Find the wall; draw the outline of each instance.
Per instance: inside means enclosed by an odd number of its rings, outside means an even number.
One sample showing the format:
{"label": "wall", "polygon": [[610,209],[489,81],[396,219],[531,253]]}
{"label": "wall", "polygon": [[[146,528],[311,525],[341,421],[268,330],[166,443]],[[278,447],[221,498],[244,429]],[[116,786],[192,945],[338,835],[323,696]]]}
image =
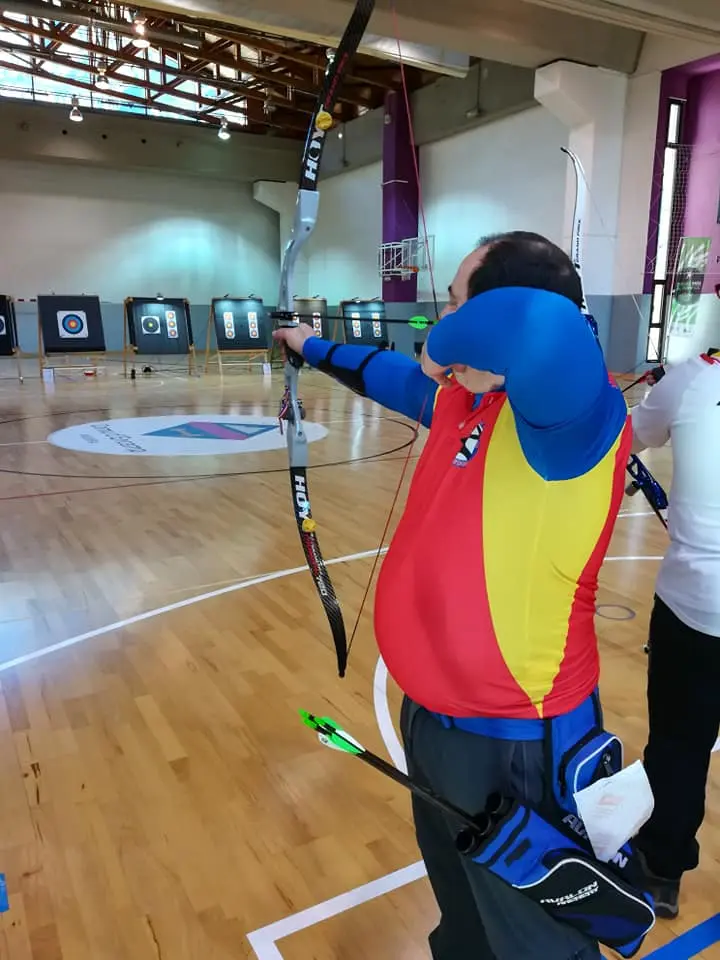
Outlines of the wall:
{"label": "wall", "polygon": [[320,206],[316,228],[306,247],[308,268],[308,289],[292,291],[299,295],[319,294],[333,302],[354,298],[370,299],[382,295],[382,282],[377,269],[378,247],[381,242],[382,222],[382,168],[379,162],[360,168],[323,182],[320,192]]}
{"label": "wall", "polygon": [[[483,235],[510,229],[526,229],[540,232],[562,243],[566,162],[559,148],[567,142],[567,130],[544,109],[536,108],[419,148],[424,209],[429,234],[435,236],[433,264],[435,280],[440,300],[446,302],[446,290],[459,263]],[[319,293],[331,301],[357,296],[364,298],[382,296],[382,284],[377,272],[377,251],[381,238],[382,217],[381,166],[378,162],[333,178],[322,185],[318,225],[307,246],[310,290],[294,292]],[[419,274],[418,301],[432,300],[429,273]]]}
{"label": "wall", "polygon": [[220,141],[214,128],[182,122],[125,114],[115,111],[92,111],[83,107],[83,123],[69,122],[67,107],[0,98],[0,158],[15,160],[90,164],[115,169],[132,169],[174,173],[197,177],[251,182],[260,177],[283,180],[297,177],[302,145],[299,141],[275,137],[259,137],[234,130],[229,141]]}
{"label": "wall", "polygon": [[[214,296],[256,293],[274,305],[279,282],[277,215],[253,200],[251,184],[196,179],[149,172],[114,171],[100,167],[0,161],[0,207],[3,225],[13,227],[0,231],[0,290],[15,297],[32,297],[43,292],[99,294],[108,318],[108,348],[117,348],[122,342],[120,305],[126,296],[165,295],[186,297],[192,305],[196,342],[203,345],[209,300]],[[33,350],[34,329],[21,320],[22,347]]]}
{"label": "wall", "polygon": [[[477,243],[482,236],[500,231],[521,229],[539,232],[562,244],[566,171],[566,161],[559,148],[567,143],[567,129],[544,108],[535,107],[522,113],[421,148],[420,161],[424,204],[429,234],[435,235],[434,269],[436,285],[442,298],[460,261]],[[418,300],[430,297],[428,274],[420,274]]]}
{"label": "wall", "polygon": [[[473,66],[464,78],[441,77],[431,84],[414,92],[411,96],[415,142],[420,146],[471,130],[533,106],[533,70],[488,60],[481,60]],[[323,179],[381,160],[383,136],[384,110],[381,106],[329,134],[323,158]]]}

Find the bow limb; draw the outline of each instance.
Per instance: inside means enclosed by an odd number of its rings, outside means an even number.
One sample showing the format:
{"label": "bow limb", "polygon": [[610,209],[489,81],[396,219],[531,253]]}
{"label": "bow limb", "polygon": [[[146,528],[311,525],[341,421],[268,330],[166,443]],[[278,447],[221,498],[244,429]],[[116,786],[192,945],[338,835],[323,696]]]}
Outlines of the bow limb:
{"label": "bow limb", "polygon": [[[289,240],[284,251],[277,310],[274,315],[281,327],[297,326],[300,320],[292,314],[292,293],[294,273],[300,252],[312,233],[317,221],[319,205],[318,178],[327,132],[332,127],[332,114],[343,75],[362,38],[374,8],[374,0],[357,0],[353,13],[326,73],[303,151],[295,212]],[[330,625],[336,652],[339,677],[345,676],[348,652],[345,626],[340,606],[320,550],[310,506],[307,472],[308,460],[308,444],[303,425],[304,413],[298,394],[298,377],[304,358],[287,348],[284,370],[285,389],[279,419],[286,421],[290,479],[295,518],[307,562]]]}
{"label": "bow limb", "polygon": [[565,147],[560,148],[569,158],[573,165],[576,182],[571,248],[571,258],[580,279],[582,290],[582,311],[587,317],[588,311],[584,291],[584,282],[582,270],[583,254],[583,238],[585,213],[587,202],[587,184],[584,169],[580,160],[575,153]]}
{"label": "bow limb", "polygon": [[[581,310],[599,342],[597,324],[588,310],[585,294],[582,268],[583,260],[583,236],[588,193],[586,175],[581,162],[575,153],[564,147],[560,149],[568,156],[573,165],[576,181],[576,189],[573,219],[572,247],[571,258],[580,279],[582,294],[582,305]],[[627,470],[632,480],[626,489],[626,494],[632,497],[639,489],[660,521],[667,529],[667,522],[662,512],[668,505],[667,496],[661,485],[636,455],[631,455],[627,465]]]}

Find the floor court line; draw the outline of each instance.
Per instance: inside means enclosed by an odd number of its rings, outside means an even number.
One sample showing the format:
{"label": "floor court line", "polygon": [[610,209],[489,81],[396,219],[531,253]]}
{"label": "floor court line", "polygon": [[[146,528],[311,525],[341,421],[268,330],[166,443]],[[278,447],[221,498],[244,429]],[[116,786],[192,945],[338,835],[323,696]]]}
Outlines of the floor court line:
{"label": "floor court line", "polygon": [[[137,623],[210,599],[285,577],[309,571],[306,565],[284,569],[241,580],[228,586],[189,597],[106,625],[0,663],[0,672],[9,670],[102,635],[119,630]],[[375,557],[379,551],[375,549],[326,560],[327,566]],[[381,552],[387,552],[386,546]]]}
{"label": "floor court line", "polygon": [[[106,634],[200,602],[284,577],[307,572],[307,566],[299,566],[280,570],[249,578],[242,579],[227,586],[185,598],[109,624],[41,648],[0,663],[0,673],[40,659],[51,654]],[[329,566],[374,557],[379,551],[374,549],[327,560],[325,565]],[[661,557],[625,556],[607,557],[606,561],[630,561],[663,560]],[[389,547],[383,547],[380,552],[385,554]]]}

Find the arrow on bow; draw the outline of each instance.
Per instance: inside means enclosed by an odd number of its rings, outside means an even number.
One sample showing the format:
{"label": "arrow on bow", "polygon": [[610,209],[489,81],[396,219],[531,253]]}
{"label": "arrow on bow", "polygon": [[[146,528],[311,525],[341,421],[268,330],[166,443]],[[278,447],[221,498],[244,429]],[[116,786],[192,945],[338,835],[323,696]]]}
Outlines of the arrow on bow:
{"label": "arrow on bow", "polygon": [[[582,270],[582,247],[585,213],[587,201],[587,183],[584,169],[580,160],[572,151],[565,147],[560,148],[568,156],[574,167],[576,186],[571,254],[571,258],[579,276],[582,293],[582,305],[581,309],[599,344],[599,340],[597,324],[588,309],[584,291],[584,284]],[[668,508],[668,498],[663,488],[637,455],[631,454],[627,466],[627,470],[631,478],[625,492],[629,497],[641,491],[655,514],[666,529],[667,522],[662,512]],[[644,373],[631,387],[644,380],[648,376]]]}
{"label": "arrow on bow", "polygon": [[[332,127],[332,113],[338,94],[342,78],[363,36],[374,8],[374,0],[357,0],[355,8],[326,74],[303,150],[295,215],[289,239],[284,252],[276,317],[279,327],[295,327],[299,322],[293,315],[291,294],[294,272],[299,254],[316,225],[319,204],[318,177],[327,131]],[[311,512],[307,474],[308,458],[308,444],[303,425],[304,412],[298,396],[298,375],[303,363],[302,357],[287,348],[284,368],[285,388],[279,416],[287,425],[287,441],[291,487],[295,518],[307,562],[330,625],[336,651],[339,677],[344,677],[347,663],[347,642],[343,615],[321,553]]]}

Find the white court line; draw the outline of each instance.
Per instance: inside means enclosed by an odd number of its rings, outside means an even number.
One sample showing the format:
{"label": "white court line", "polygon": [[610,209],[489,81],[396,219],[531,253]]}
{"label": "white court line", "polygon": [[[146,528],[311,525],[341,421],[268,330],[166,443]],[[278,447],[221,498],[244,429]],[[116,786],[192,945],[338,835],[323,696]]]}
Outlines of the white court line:
{"label": "white court line", "polygon": [[426,872],[423,861],[418,861],[395,872],[377,879],[259,929],[247,935],[248,940],[259,960],[282,960],[282,955],[276,944],[276,941],[391,892],[424,876]]}
{"label": "white court line", "polygon": [[33,441],[20,441],[6,442],[0,443],[0,447],[4,447],[18,445],[46,444],[50,441],[44,440],[37,440]]}
{"label": "white court line", "polygon": [[[277,945],[277,941],[407,885],[428,875],[424,863],[420,860],[408,866],[258,929],[246,936],[259,960],[283,960],[283,956]],[[378,726],[387,750],[394,765],[403,772],[408,773],[404,752],[390,715],[387,688],[388,673],[383,658],[379,656],[374,675],[373,686],[373,701]]]}
{"label": "white court line", "polygon": [[[104,626],[39,649],[4,662],[0,662],[0,673],[99,636],[122,629],[133,624],[210,599],[295,574],[307,572],[307,565],[285,569],[243,580],[232,585],[183,599]],[[377,556],[377,549],[365,551],[328,560],[326,566]],[[387,552],[386,546],[381,552]]]}
{"label": "white court line", "polygon": [[612,557],[606,557],[604,562],[633,561],[661,561],[665,558],[662,556],[614,556]]}
{"label": "white court line", "polygon": [[636,517],[655,516],[654,511],[620,511],[617,518]]}

